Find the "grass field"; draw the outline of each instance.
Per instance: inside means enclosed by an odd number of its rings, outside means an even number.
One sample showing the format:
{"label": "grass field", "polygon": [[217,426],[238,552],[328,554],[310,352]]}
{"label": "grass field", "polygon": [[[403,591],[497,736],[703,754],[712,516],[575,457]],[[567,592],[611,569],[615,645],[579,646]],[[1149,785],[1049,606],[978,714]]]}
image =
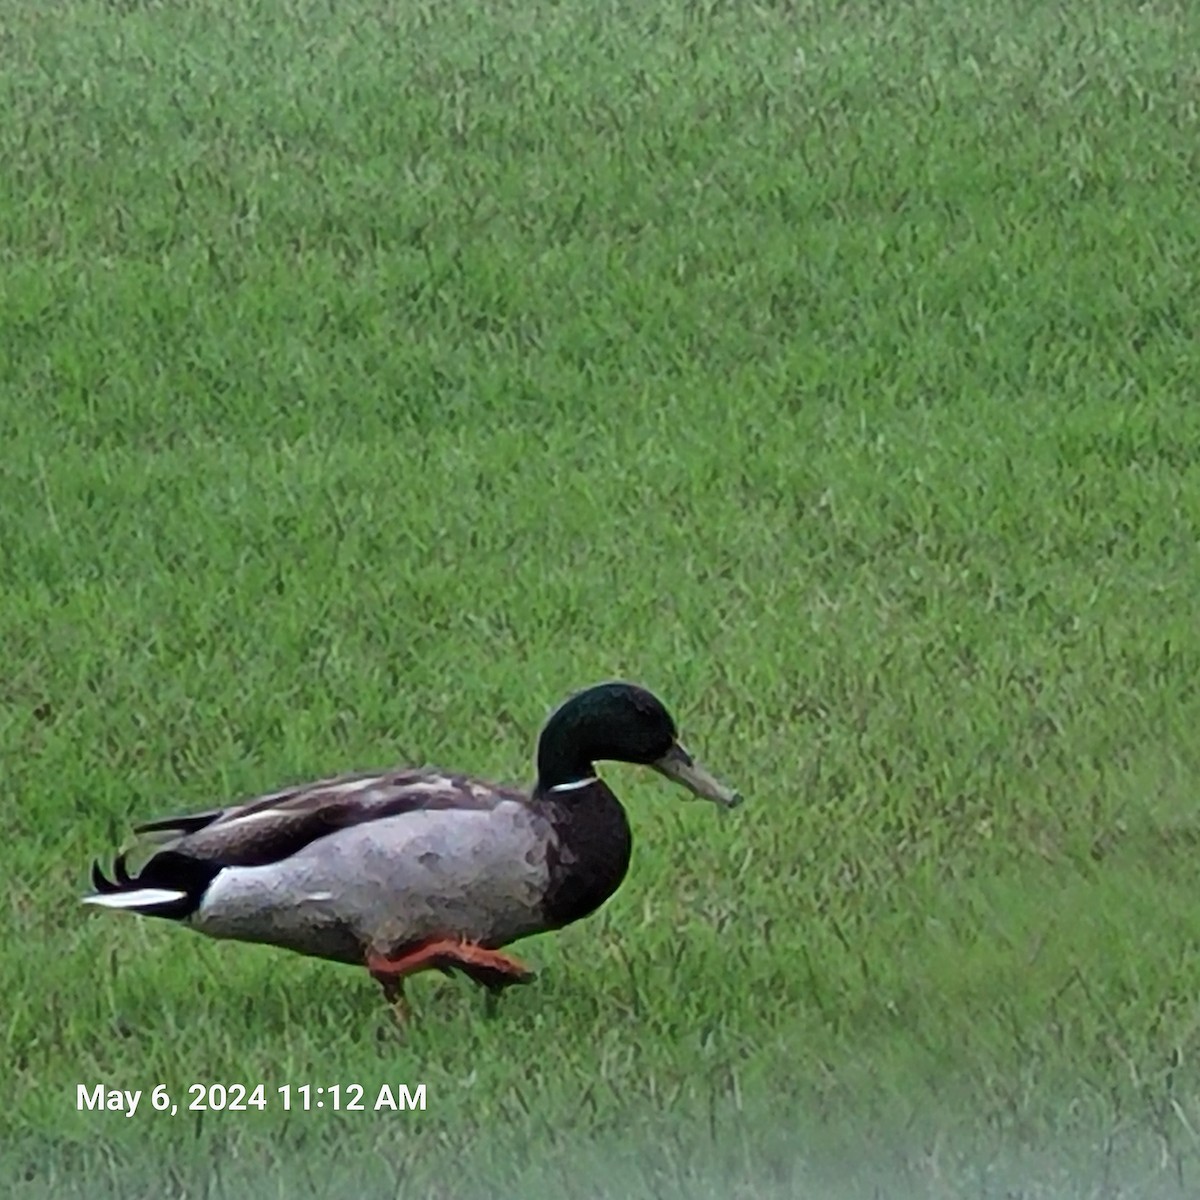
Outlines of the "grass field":
{"label": "grass field", "polygon": [[[464,1197],[1193,1196],[1200,1185],[1200,694],[1200,351],[1200,9],[1184,3],[551,3],[0,1],[0,768],[4,776],[1,1171],[23,1198]],[[519,947],[541,974],[490,1017],[468,984],[426,977],[411,987],[419,1021],[401,1036],[365,973],[79,907],[91,858],[121,845],[134,821],[341,770],[413,760],[527,781],[539,722],[570,690],[613,675],[641,679],[667,698],[698,754],[748,796],[736,814],[718,814],[631,767],[605,770],[630,808],[638,847],[627,884],[594,919]],[[78,1083],[185,1094],[191,1082],[266,1084],[268,1112],[78,1113]],[[280,1113],[276,1087],[425,1082],[426,1112]]]}

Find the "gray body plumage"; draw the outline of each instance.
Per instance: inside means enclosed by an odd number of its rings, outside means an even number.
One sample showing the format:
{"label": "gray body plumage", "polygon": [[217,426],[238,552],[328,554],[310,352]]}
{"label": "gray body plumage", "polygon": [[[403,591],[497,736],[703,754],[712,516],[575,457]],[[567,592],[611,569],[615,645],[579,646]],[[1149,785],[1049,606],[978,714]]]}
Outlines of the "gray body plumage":
{"label": "gray body plumage", "polygon": [[[141,826],[157,843],[156,852],[141,870],[135,891],[99,892],[91,902],[136,910],[139,894],[146,897],[144,912],[166,916],[164,898],[185,907],[169,914],[210,937],[262,943],[336,961],[360,964],[367,949],[387,954],[432,938],[458,937],[495,948],[548,927],[543,903],[550,884],[550,856],[560,849],[550,816],[519,791],[429,769],[341,777],[269,795],[243,805]],[[203,881],[190,897],[180,881],[197,872]]]}
{"label": "gray body plumage", "polygon": [[503,800],[491,809],[433,809],[380,818],[329,833],[277,863],[224,869],[209,886],[196,912],[185,922],[209,936],[267,943],[306,954],[352,963],[361,962],[365,946],[385,952],[433,937],[458,936],[494,948],[538,931],[543,924],[539,903],[548,883],[546,847],[550,831],[545,821],[519,800]]}

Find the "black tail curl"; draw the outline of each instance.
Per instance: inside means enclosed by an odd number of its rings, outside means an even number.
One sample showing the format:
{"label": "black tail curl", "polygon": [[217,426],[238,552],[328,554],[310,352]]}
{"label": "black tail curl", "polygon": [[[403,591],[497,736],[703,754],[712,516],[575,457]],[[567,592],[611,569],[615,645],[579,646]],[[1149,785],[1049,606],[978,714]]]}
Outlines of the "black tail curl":
{"label": "black tail curl", "polygon": [[176,920],[185,919],[197,910],[208,887],[223,868],[222,864],[203,861],[171,850],[164,850],[154,855],[134,877],[127,869],[127,856],[124,852],[115,856],[112,869],[115,880],[110,880],[104,873],[98,860],[94,861],[91,870],[91,880],[96,893],[103,895],[132,892],[141,889],[152,888],[183,893],[181,898],[134,907],[129,910],[147,915]]}

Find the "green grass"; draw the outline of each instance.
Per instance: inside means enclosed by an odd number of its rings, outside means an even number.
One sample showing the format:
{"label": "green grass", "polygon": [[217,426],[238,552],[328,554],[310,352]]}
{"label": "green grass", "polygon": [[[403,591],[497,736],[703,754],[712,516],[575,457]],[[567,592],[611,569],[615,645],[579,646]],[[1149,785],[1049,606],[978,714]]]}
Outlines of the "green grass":
{"label": "green grass", "polygon": [[[1200,14],[1192,4],[920,0],[904,4],[204,2],[1,4],[0,13],[0,760],[5,788],[1,1158],[19,1197],[469,1196],[660,1197],[1187,1195],[1200,1178],[1199,628]],[[606,771],[629,804],[638,843],[630,879],[600,915],[520,948],[542,973],[489,1019],[467,985],[425,978],[411,988],[421,1018],[399,1038],[366,974],[78,907],[91,857],[125,841],[133,821],[338,770],[416,760],[527,780],[538,723],[572,688],[621,674],[660,690],[703,759],[749,798],[725,819],[632,767]],[[189,1082],[378,1083],[426,1083],[425,1113],[136,1113],[75,1112],[78,1082],[184,1093]]]}

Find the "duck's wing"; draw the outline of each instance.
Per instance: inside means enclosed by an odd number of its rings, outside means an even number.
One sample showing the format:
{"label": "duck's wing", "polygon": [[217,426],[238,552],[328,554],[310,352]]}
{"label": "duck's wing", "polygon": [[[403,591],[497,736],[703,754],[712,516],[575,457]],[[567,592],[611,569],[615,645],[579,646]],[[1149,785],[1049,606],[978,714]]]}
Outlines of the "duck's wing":
{"label": "duck's wing", "polygon": [[419,811],[460,809],[470,811],[493,809],[500,803],[526,800],[520,791],[460,775],[428,769],[405,769],[341,776],[261,796],[241,804],[200,813],[151,821],[135,827],[135,833],[152,836],[160,843],[166,835],[168,847],[197,858],[220,860],[222,865],[252,866],[268,864],[292,855],[316,839],[338,829]]}
{"label": "duck's wing", "polygon": [[527,799],[521,791],[430,769],[407,769],[342,776],[261,796],[244,803],[194,814],[154,820],[135,827],[135,832],[149,836],[159,847],[135,877],[128,874],[126,853],[116,856],[113,868],[115,880],[108,880],[96,862],[91,872],[96,894],[88,901],[122,907],[140,907],[134,893],[154,893],[153,906],[168,904],[167,892],[192,903],[218,872],[225,868],[262,866],[283,861],[319,839],[341,829],[417,812],[458,810],[477,813],[505,804],[525,804]]}

